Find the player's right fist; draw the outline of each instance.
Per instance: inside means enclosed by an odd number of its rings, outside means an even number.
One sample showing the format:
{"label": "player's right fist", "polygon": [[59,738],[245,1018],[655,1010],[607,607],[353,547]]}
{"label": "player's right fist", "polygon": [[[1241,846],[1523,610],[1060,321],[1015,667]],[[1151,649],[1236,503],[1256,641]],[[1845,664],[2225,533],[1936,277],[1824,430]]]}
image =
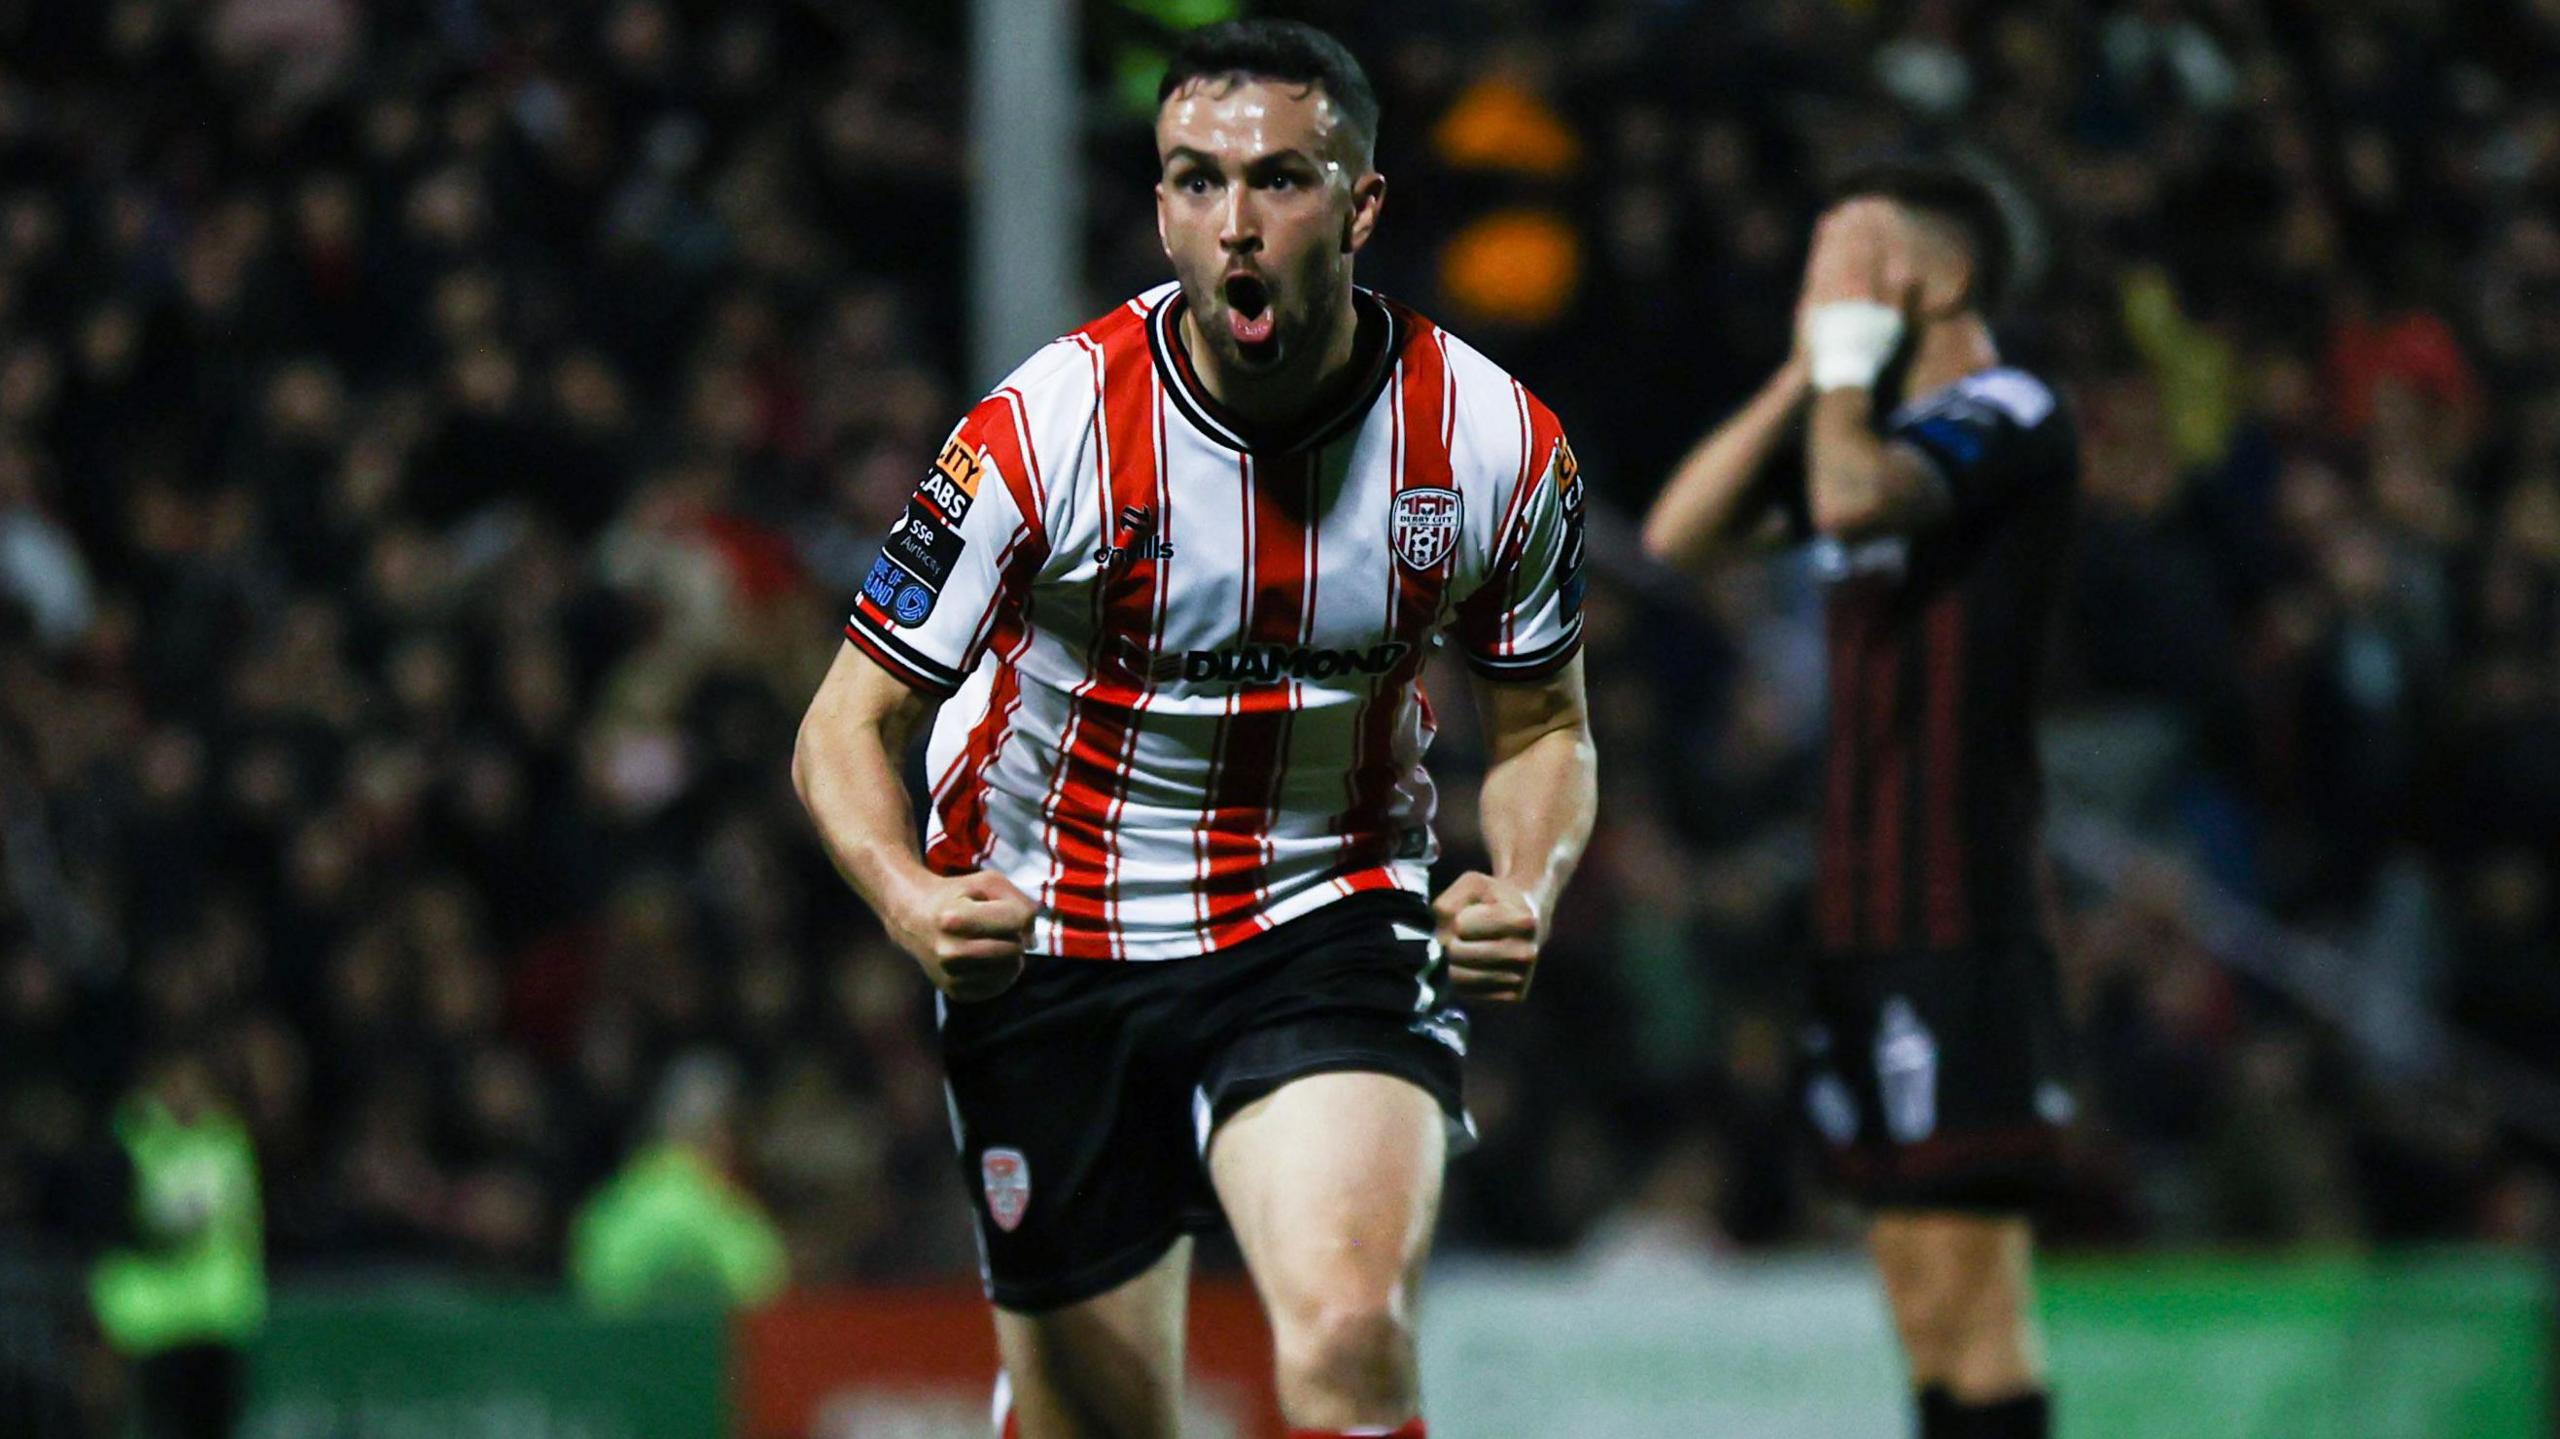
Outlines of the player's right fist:
{"label": "player's right fist", "polygon": [[908,952],[938,989],[956,1001],[991,999],[1011,986],[1021,974],[1036,906],[1008,880],[995,872],[979,871],[964,875],[936,878],[920,886],[889,920],[892,939]]}

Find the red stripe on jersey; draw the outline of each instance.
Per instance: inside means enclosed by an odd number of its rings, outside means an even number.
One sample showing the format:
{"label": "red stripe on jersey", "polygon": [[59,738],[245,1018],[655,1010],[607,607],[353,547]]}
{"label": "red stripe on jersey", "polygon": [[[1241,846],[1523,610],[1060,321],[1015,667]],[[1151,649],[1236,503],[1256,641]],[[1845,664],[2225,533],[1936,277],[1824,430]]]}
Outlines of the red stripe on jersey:
{"label": "red stripe on jersey", "polygon": [[1868,863],[1871,906],[1869,920],[1871,942],[1880,950],[1900,946],[1904,929],[1905,871],[1904,829],[1908,782],[1907,741],[1897,721],[1902,655],[1900,645],[1890,642],[1874,646],[1867,678],[1865,742],[1875,761],[1872,789]]}
{"label": "red stripe on jersey", "polygon": [[[1055,926],[1046,951],[1068,958],[1110,958],[1111,950],[1102,886],[1107,860],[1098,814],[1107,811],[1110,776],[1117,763],[1117,737],[1088,734],[1098,715],[1088,697],[1107,680],[1098,662],[1102,652],[1101,585],[1090,586],[1095,612],[1084,668],[1086,677],[1072,691],[1044,804],[1042,842],[1050,862],[1037,898],[1038,908]],[[1093,395],[1090,423],[1096,481],[1091,492],[1102,532],[1109,532],[1113,461],[1106,415],[1109,388],[1102,349],[1080,333],[1075,339],[1090,360]],[[1113,745],[1110,763],[1097,765],[1094,748],[1107,740]]]}
{"label": "red stripe on jersey", "polygon": [[1554,472],[1553,459],[1564,435],[1559,419],[1515,380],[1512,385],[1520,426],[1521,457],[1519,474],[1495,533],[1494,558],[1481,585],[1461,606],[1459,621],[1462,642],[1477,654],[1498,655],[1510,652],[1516,618],[1512,602],[1518,581],[1518,568],[1527,545],[1528,531],[1522,522],[1529,501]]}
{"label": "red stripe on jersey", "polygon": [[1972,941],[1971,909],[1963,826],[1964,750],[1962,740],[1966,606],[1963,589],[1956,588],[1935,601],[1926,618],[1928,696],[1923,721],[1928,756],[1924,894],[1928,940],[1935,949],[1955,949]]}
{"label": "red stripe on jersey", "polygon": [[[1146,658],[1153,650],[1161,563],[1152,558],[1114,560],[1092,588],[1096,615],[1086,659],[1087,676],[1070,706],[1047,831],[1052,857],[1046,905],[1058,923],[1059,953],[1074,958],[1115,958],[1118,823],[1147,692]],[[1093,351],[1099,402],[1092,422],[1101,482],[1094,486],[1099,534],[1108,545],[1123,533],[1122,514],[1134,509],[1159,514],[1163,489],[1156,440],[1160,394],[1141,326],[1107,320],[1092,328],[1116,343]]]}
{"label": "red stripe on jersey", "polygon": [[927,866],[938,874],[953,875],[969,873],[985,864],[992,846],[992,834],[987,821],[984,776],[996,761],[1021,698],[1018,650],[1005,656],[990,689],[987,704],[962,749],[935,789],[934,802],[942,831],[924,855]]}
{"label": "red stripe on jersey", "polygon": [[1107,352],[1127,341],[1134,335],[1143,355],[1145,344],[1145,328],[1149,311],[1139,298],[1134,298],[1082,327],[1075,334],[1092,341]]}
{"label": "red stripe on jersey", "polygon": [[941,874],[964,874],[984,865],[992,853],[993,837],[987,814],[985,776],[999,760],[1021,698],[1021,677],[1016,664],[1032,640],[1026,600],[1033,577],[1045,559],[1045,546],[1033,544],[1025,534],[1001,561],[1003,573],[990,641],[1000,659],[983,713],[948,770],[936,781],[930,796],[942,831],[925,856],[928,866]]}
{"label": "red stripe on jersey", "polygon": [[1009,491],[1021,520],[1029,529],[1039,550],[1045,554],[1050,547],[1044,520],[1045,483],[1036,451],[1029,436],[1027,404],[1019,391],[1007,387],[980,403],[963,423],[961,433],[985,448]]}
{"label": "red stripe on jersey", "polygon": [[1859,668],[1868,627],[1864,596],[1846,588],[1831,597],[1826,612],[1829,695],[1829,728],[1825,770],[1825,793],[1819,843],[1817,927],[1822,945],[1833,953],[1851,950],[1856,944],[1856,800],[1858,788]]}
{"label": "red stripe on jersey", "polygon": [[[1340,824],[1346,840],[1338,876],[1349,890],[1368,887],[1361,878],[1392,862],[1398,837],[1387,828],[1398,786],[1405,777],[1396,760],[1394,737],[1409,692],[1428,716],[1428,701],[1416,688],[1455,562],[1455,552],[1431,572],[1418,572],[1398,557],[1388,558],[1394,578],[1388,605],[1388,633],[1409,646],[1400,662],[1379,679],[1357,722],[1350,802]],[[1453,471],[1448,439],[1455,408],[1454,380],[1437,330],[1417,318],[1397,370],[1391,426],[1396,491],[1451,486]]]}
{"label": "red stripe on jersey", "polygon": [[[1272,815],[1287,766],[1289,736],[1297,704],[1297,682],[1284,678],[1239,686],[1223,725],[1202,841],[1206,868],[1201,885],[1202,918],[1211,948],[1223,948],[1268,927],[1260,912]],[[1316,517],[1317,455],[1305,453],[1239,462],[1246,530],[1247,582],[1244,588],[1243,644],[1287,647],[1304,642],[1314,590],[1311,531]]]}

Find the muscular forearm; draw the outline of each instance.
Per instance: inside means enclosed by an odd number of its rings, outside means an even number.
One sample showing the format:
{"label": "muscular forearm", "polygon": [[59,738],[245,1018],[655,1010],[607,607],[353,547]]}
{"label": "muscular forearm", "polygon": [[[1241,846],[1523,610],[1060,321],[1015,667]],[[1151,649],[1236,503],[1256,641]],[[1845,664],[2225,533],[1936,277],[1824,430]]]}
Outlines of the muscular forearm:
{"label": "muscular forearm", "polygon": [[1492,765],[1482,783],[1479,817],[1496,877],[1521,888],[1533,900],[1542,925],[1582,856],[1592,830],[1596,805],[1596,753],[1587,726],[1578,722],[1550,729]]}
{"label": "muscular forearm", "polygon": [[1747,405],[1700,441],[1683,459],[1647,517],[1642,538],[1647,553],[1668,564],[1691,569],[1708,567],[1747,547],[1767,515],[1766,507],[1754,502],[1759,477],[1810,393],[1804,364],[1800,358],[1790,360]]}
{"label": "muscular forearm", "polygon": [[1019,977],[1035,911],[1030,901],[1001,875],[983,870],[937,877],[922,862],[900,764],[909,740],[930,712],[928,703],[848,643],[803,720],[793,759],[794,783],[836,868],[878,915],[891,941],[916,959],[935,986],[954,999],[976,1001],[1001,992]]}
{"label": "muscular forearm", "polygon": [[803,724],[793,757],[794,783],[837,870],[875,910],[885,917],[931,877],[921,859],[910,800],[897,766],[916,725],[913,717],[895,713],[869,718],[842,714],[815,708]]}

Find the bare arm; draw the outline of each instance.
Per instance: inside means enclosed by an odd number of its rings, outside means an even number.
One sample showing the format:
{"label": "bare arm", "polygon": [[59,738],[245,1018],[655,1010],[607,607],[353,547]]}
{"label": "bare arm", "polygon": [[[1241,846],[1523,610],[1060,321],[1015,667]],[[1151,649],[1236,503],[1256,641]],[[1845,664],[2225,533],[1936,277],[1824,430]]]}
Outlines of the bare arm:
{"label": "bare arm", "polygon": [[[1824,379],[1817,362],[1807,444],[1808,489],[1813,526],[1824,535],[1846,540],[1919,528],[1942,516],[1952,505],[1943,481],[1925,458],[1909,446],[1886,441],[1873,430],[1872,363],[1853,384]],[[1826,355],[1823,325],[1826,310],[1908,311],[1915,285],[1894,212],[1884,201],[1856,199],[1827,215],[1817,228],[1799,319],[1799,349],[1819,361]],[[1881,345],[1901,329],[1900,322],[1870,338]],[[1868,360],[1881,362],[1884,351],[1869,350]]]}
{"label": "bare arm", "polygon": [[1551,678],[1519,685],[1481,681],[1475,686],[1493,760],[1482,783],[1480,811],[1493,871],[1464,874],[1434,901],[1455,985],[1461,992],[1480,999],[1517,1000],[1526,997],[1553,908],[1589,842],[1596,806],[1596,753],[1589,730],[1582,661],[1578,656]]}
{"label": "bare arm", "polygon": [[1690,572],[1711,569],[1751,553],[1775,547],[1787,538],[1783,516],[1759,498],[1758,482],[1790,426],[1801,413],[1810,390],[1805,360],[1797,353],[1742,408],[1707,435],[1682,460],[1645,519],[1641,541],[1648,556]]}
{"label": "bare arm", "polygon": [[936,876],[922,861],[912,807],[899,767],[908,743],[932,709],[928,701],[848,642],[841,650],[802,721],[792,760],[793,782],[836,868],[881,918],[892,939],[916,959],[936,985],[957,999],[981,999],[1002,991],[1019,973],[1034,907],[1009,881],[989,871],[950,877]]}
{"label": "bare arm", "polygon": [[1815,397],[1808,437],[1807,463],[1813,525],[1822,534],[1850,541],[1882,533],[1905,533],[1935,522],[1952,506],[1944,481],[1926,459],[1908,445],[1887,441],[1872,428],[1872,394],[1865,388],[1838,388]]}

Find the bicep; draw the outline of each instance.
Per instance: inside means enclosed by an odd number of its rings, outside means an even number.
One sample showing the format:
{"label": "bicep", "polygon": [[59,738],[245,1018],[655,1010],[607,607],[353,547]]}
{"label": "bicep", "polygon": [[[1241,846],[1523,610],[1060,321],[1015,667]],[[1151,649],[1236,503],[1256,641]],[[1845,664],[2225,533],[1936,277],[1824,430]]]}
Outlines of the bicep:
{"label": "bicep", "polygon": [[1473,687],[1492,762],[1500,764],[1551,733],[1589,728],[1583,658],[1578,654],[1553,673],[1535,680],[1505,681],[1481,674],[1474,676]]}
{"label": "bicep", "polygon": [[893,763],[911,737],[935,709],[936,701],[849,640],[843,644],[814,697],[802,725],[799,748],[802,754],[867,731],[878,734]]}

